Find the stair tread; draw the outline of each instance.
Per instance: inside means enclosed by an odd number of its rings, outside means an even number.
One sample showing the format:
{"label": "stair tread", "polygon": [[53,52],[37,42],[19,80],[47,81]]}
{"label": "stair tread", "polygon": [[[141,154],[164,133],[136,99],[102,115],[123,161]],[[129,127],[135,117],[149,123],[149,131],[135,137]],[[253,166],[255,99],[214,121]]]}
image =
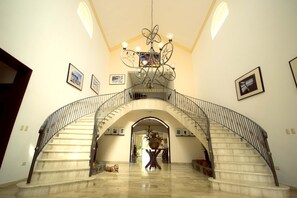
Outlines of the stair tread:
{"label": "stair tread", "polygon": [[86,144],[81,143],[77,144],[73,143],[48,143],[48,145],[52,145],[53,147],[53,145],[64,146],[91,146],[91,144],[88,144],[84,143]]}
{"label": "stair tread", "polygon": [[288,190],[288,187],[284,186],[282,186],[278,187],[273,184],[268,183],[254,182],[245,181],[239,180],[224,180],[209,178],[211,180],[216,181],[220,183],[226,183],[234,185],[250,187],[259,188],[270,188],[272,189],[279,188],[277,189],[282,188],[285,190]]}
{"label": "stair tread", "polygon": [[72,159],[59,159],[55,158],[57,159],[37,159],[37,161],[47,161],[47,162],[51,161],[55,162],[62,161],[86,161],[90,160],[90,158],[86,158]]}
{"label": "stair tread", "polygon": [[251,151],[255,150],[251,147],[243,147],[237,148],[223,147],[216,147],[212,149],[217,149],[232,150],[253,150]]}
{"label": "stair tread", "polygon": [[89,149],[88,151],[80,150],[58,150],[54,149],[56,150],[44,150],[41,152],[48,153],[90,153]]}
{"label": "stair tread", "polygon": [[225,161],[221,162],[223,161],[214,162],[217,164],[231,164],[246,165],[254,165],[261,166],[265,166],[267,165],[263,163],[249,162],[241,162],[237,161],[233,162],[235,161],[223,162]]}
{"label": "stair tread", "polygon": [[85,138],[71,137],[55,137],[57,136],[53,137],[53,139],[63,139],[76,140],[92,140],[92,138]]}
{"label": "stair tread", "polygon": [[213,155],[218,156],[237,156],[235,157],[239,156],[243,157],[241,156],[246,157],[261,157],[259,155],[255,154],[217,154],[219,155],[215,154]]}
{"label": "stair tread", "polygon": [[215,169],[216,172],[220,172],[231,173],[244,174],[257,175],[262,176],[260,175],[265,176],[272,176],[272,174],[270,173],[257,172],[253,171],[254,172],[248,171],[237,171],[229,170]]}
{"label": "stair tread", "polygon": [[53,169],[37,169],[33,171],[37,173],[48,172],[60,172],[73,171],[84,170],[88,170],[91,168],[89,167],[81,167],[77,168],[66,168],[60,169],[62,168],[56,169],[51,168]]}
{"label": "stair tread", "polygon": [[94,180],[97,177],[82,177],[82,178],[67,180],[51,181],[47,181],[47,183],[41,183],[35,184],[37,183],[33,184],[35,183],[26,184],[25,180],[24,182],[22,182],[18,183],[17,186],[21,188],[29,188],[45,186],[51,186],[56,185],[67,184],[81,182]]}

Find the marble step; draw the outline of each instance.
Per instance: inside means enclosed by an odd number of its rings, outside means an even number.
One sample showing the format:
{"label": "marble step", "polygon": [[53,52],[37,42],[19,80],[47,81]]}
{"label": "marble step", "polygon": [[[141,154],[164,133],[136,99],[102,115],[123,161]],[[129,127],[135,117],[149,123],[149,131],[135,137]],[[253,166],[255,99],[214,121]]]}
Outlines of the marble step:
{"label": "marble step", "polygon": [[244,148],[248,148],[251,146],[248,143],[244,142],[212,142],[212,147],[215,148],[230,148],[237,149]]}
{"label": "marble step", "polygon": [[250,148],[227,148],[221,147],[223,148],[217,147],[215,148],[213,148],[213,153],[216,155],[226,154],[230,155],[235,154],[235,155],[242,154],[252,155],[256,154],[256,151],[254,149]]}
{"label": "marble step", "polygon": [[250,172],[267,173],[271,173],[270,169],[269,169],[265,163],[251,163],[229,162],[215,162],[215,165],[216,169],[230,171]]}
{"label": "marble step", "polygon": [[55,143],[57,144],[53,143],[49,143],[46,147],[46,150],[59,150],[80,151],[90,151],[90,148],[91,144],[69,144]]}
{"label": "marble step", "polygon": [[88,158],[90,155],[90,151],[77,151],[59,150],[45,150],[43,151],[42,152],[41,159],[75,159]]}
{"label": "marble step", "polygon": [[87,138],[83,139],[73,137],[69,138],[70,137],[66,138],[57,137],[59,138],[56,137],[53,137],[51,141],[51,143],[64,143],[71,144],[69,143],[74,144],[90,144],[91,146],[92,138],[88,138],[87,140]]}
{"label": "marble step", "polygon": [[48,169],[55,169],[63,167],[74,168],[80,168],[85,167],[89,165],[89,156],[88,158],[74,159],[39,159],[37,160],[36,169],[43,169],[41,168]]}
{"label": "marble step", "polygon": [[87,167],[83,167],[85,168],[67,169],[63,168],[65,169],[48,170],[34,170],[33,174],[32,175],[31,184],[40,184],[52,182],[61,181],[77,180],[87,178],[89,175],[89,168]]}
{"label": "marble step", "polygon": [[272,174],[268,173],[264,173],[246,172],[233,171],[219,170],[217,169],[215,170],[216,174],[216,179],[227,181],[239,181],[243,183],[246,182],[254,182],[263,184],[268,185],[274,185],[274,180]]}
{"label": "marble step", "polygon": [[86,122],[82,124],[81,123],[77,124],[79,123],[75,124],[72,124],[65,127],[64,130],[91,130],[92,132],[94,125],[93,121],[92,123],[88,123]]}
{"label": "marble step", "polygon": [[244,195],[253,197],[270,198],[288,198],[289,196],[289,187],[285,186],[281,185],[283,186],[278,187],[274,185],[267,185],[259,183],[251,182],[252,183],[246,182],[244,183],[240,181],[226,181],[217,179],[209,178],[209,180],[213,189],[222,191],[236,193]]}
{"label": "marble step", "polygon": [[87,177],[89,178],[77,179],[79,180],[63,181],[49,182],[45,184],[26,184],[26,182],[22,182],[17,184],[17,186],[19,189],[16,195],[16,197],[30,198],[32,197],[55,194],[55,193],[69,191],[78,191],[78,190],[87,188],[95,185],[95,177]]}
{"label": "marble step", "polygon": [[93,130],[92,132],[91,130],[92,134],[89,130],[88,133],[86,133],[80,130],[80,131],[73,132],[67,131],[60,132],[54,137],[59,138],[72,138],[83,139],[81,140],[86,139],[92,139],[93,135]]}
{"label": "marble step", "polygon": [[241,139],[238,137],[215,137],[211,136],[212,142],[213,143],[241,143]]}
{"label": "marble step", "polygon": [[222,133],[224,132],[215,132],[211,131],[210,134],[211,132],[211,138],[222,137],[220,138],[229,137],[239,137],[235,134],[230,132]]}
{"label": "marble step", "polygon": [[262,158],[258,155],[233,155],[235,154],[230,155],[224,154],[226,155],[214,155],[214,159],[215,163],[220,162],[233,162],[250,163],[263,163],[263,162]]}

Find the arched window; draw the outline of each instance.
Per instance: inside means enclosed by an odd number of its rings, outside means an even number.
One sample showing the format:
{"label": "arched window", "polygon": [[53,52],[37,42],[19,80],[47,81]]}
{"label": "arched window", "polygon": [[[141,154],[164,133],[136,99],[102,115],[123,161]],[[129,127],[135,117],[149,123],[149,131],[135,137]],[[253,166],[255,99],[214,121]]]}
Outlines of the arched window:
{"label": "arched window", "polygon": [[79,16],[86,30],[90,37],[91,38],[92,38],[93,32],[93,22],[91,13],[87,4],[85,3],[87,2],[81,1],[79,4],[77,11],[77,13]]}
{"label": "arched window", "polygon": [[222,26],[227,17],[229,13],[228,7],[226,2],[221,2],[217,7],[214,13],[211,26],[211,36],[213,40],[217,34]]}

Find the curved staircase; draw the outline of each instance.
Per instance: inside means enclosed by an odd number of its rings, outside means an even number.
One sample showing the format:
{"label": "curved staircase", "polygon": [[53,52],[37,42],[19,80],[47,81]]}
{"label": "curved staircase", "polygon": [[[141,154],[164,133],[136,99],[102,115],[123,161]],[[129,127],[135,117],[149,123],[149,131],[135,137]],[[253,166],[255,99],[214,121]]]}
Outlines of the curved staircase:
{"label": "curved staircase", "polygon": [[35,168],[33,172],[30,185],[24,182],[17,184],[19,190],[17,193],[17,197],[28,197],[52,194],[54,193],[66,191],[76,190],[94,185],[94,177],[89,177],[90,165],[89,167],[90,157],[90,149],[92,141],[94,114],[91,114],[76,121],[67,126],[56,134],[45,147],[39,156],[36,162]]}
{"label": "curved staircase", "polygon": [[213,122],[210,126],[210,131],[212,142],[212,147],[213,149],[216,178],[209,178],[211,184],[214,189],[229,192],[237,193],[250,196],[270,198],[283,198],[288,197],[288,192],[289,188],[285,186],[276,187],[272,173],[266,163],[253,147],[240,137],[231,131],[218,124]]}
{"label": "curved staircase", "polygon": [[[102,135],[106,129],[110,127],[115,121],[123,116],[127,113],[134,110],[155,109],[166,112],[170,114],[196,136],[207,149],[213,161],[214,178],[209,178],[213,188],[219,190],[252,196],[272,198],[283,198],[288,197],[288,192],[289,188],[284,186],[278,187],[275,184],[274,175],[266,162],[254,147],[253,147],[239,135],[242,130],[237,133],[233,132],[230,128],[226,128],[225,122],[230,122],[236,128],[241,125],[238,121],[238,116],[233,113],[236,117],[236,123],[223,112],[219,109],[218,113],[208,103],[205,108],[200,101],[179,94],[173,90],[165,89],[154,92],[151,90],[136,90],[130,89],[110,96],[106,99],[101,101],[100,106],[93,102],[83,101],[81,104],[73,105],[76,113],[80,108],[86,109],[91,103],[93,109],[98,109],[95,115],[94,112],[73,122],[55,133],[53,137],[49,139],[36,161],[32,174],[31,181],[29,184],[23,183],[18,184],[19,190],[18,197],[30,197],[35,195],[48,194],[65,191],[74,190],[92,185],[94,184],[90,164],[93,163],[96,139]],[[209,121],[209,117],[213,120],[214,115],[224,123],[220,124],[213,121]],[[143,98],[135,97],[139,92]],[[149,94],[153,94],[153,99],[149,99]],[[248,131],[249,135],[254,132]],[[50,127],[56,125],[51,123]]]}

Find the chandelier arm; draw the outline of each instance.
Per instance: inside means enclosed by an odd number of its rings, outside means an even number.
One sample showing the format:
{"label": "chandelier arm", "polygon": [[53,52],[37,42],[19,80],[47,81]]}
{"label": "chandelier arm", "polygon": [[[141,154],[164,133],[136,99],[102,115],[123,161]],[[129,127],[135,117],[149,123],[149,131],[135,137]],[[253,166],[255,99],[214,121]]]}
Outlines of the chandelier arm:
{"label": "chandelier arm", "polygon": [[123,49],[122,53],[121,51],[121,55],[120,57],[122,62],[127,66],[131,68],[139,68],[139,53],[132,50]]}
{"label": "chandelier arm", "polygon": [[174,47],[172,43],[173,42],[167,42],[162,48],[160,54],[160,58],[161,64],[166,64],[170,59],[173,53]]}

